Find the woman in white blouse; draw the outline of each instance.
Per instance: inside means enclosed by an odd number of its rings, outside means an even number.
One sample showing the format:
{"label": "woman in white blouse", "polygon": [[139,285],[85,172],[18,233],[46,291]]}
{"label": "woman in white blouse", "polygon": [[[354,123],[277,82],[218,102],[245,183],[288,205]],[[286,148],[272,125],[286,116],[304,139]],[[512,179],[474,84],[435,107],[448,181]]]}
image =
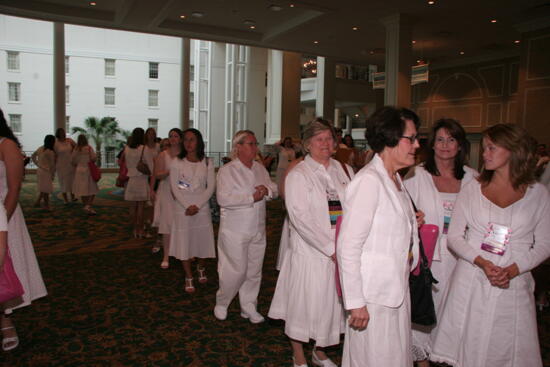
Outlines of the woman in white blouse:
{"label": "woman in white blouse", "polygon": [[97,182],[92,179],[89,167],[89,162],[96,160],[97,156],[92,147],[88,144],[88,140],[84,134],[80,134],[77,139],[77,145],[72,153],[72,164],[76,165],[72,191],[76,197],[80,197],[84,205],[84,210],[90,215],[95,215],[96,213],[92,206],[95,196],[99,190],[98,187]]}
{"label": "woman in white blouse", "polygon": [[[182,150],[181,142],[183,135],[182,131],[178,128],[172,128],[169,132],[169,136],[167,148],[160,152],[155,160],[154,167],[154,178],[159,181],[158,187],[155,195],[154,206],[154,219],[152,225],[158,228],[158,235],[162,237],[163,251],[163,259],[161,263],[161,268],[166,269],[169,267],[169,250],[171,238],[171,231],[174,218],[174,196],[172,195],[170,181],[170,170],[172,165]],[[154,193],[153,188],[149,190]]]}
{"label": "woman in white blouse", "polygon": [[37,182],[39,194],[35,206],[38,208],[43,200],[43,209],[50,210],[49,201],[49,196],[53,191],[53,182],[55,171],[56,155],[54,151],[55,137],[52,135],[47,135],[44,140],[44,145],[36,150],[31,157],[32,160],[37,167]]}
{"label": "woman in white blouse", "polygon": [[417,221],[411,202],[397,171],[414,164],[416,150],[419,146],[417,138],[418,117],[411,110],[384,107],[374,112],[367,122],[366,139],[376,156],[358,173],[346,190],[343,206],[344,216],[338,241],[337,255],[341,278],[344,305],[349,314],[344,345],[342,367],[382,366],[412,366],[409,273],[418,261]]}
{"label": "woman in white blouse", "polygon": [[201,134],[198,130],[190,128],[183,132],[183,142],[181,152],[171,166],[169,180],[172,194],[175,199],[174,216],[170,238],[170,255],[182,261],[185,277],[185,291],[192,294],[195,290],[190,262],[194,258],[198,258],[197,270],[199,283],[207,283],[206,271],[203,258],[215,258],[215,247],[213,229],[209,201],[215,190],[215,176],[214,165],[211,159],[207,158],[204,151],[205,145]]}
{"label": "woman in white blouse", "polygon": [[67,138],[65,130],[62,128],[57,128],[55,135],[56,138],[54,146],[54,150],[56,154],[56,171],[61,193],[66,204],[69,202],[68,194],[70,194],[71,202],[76,200],[75,196],[72,192],[72,186],[75,172],[75,168],[71,163],[71,154],[76,145],[76,144],[71,138]]}
{"label": "woman in white blouse", "polygon": [[153,172],[153,168],[152,156],[148,154],[144,144],[144,130],[141,128],[135,128],[132,133],[130,143],[124,148],[124,157],[127,166],[129,179],[125,190],[124,199],[133,203],[132,213],[133,227],[133,236],[136,238],[141,238],[145,236],[144,225],[144,207],[146,202],[150,197],[149,175],[140,172],[137,167],[141,160],[145,163],[151,173]]}
{"label": "woman in white blouse", "polygon": [[243,130],[236,133],[233,139],[232,161],[220,168],[217,177],[217,188],[216,197],[221,208],[220,223],[218,238],[218,260],[219,288],[216,295],[216,305],[214,309],[214,316],[220,320],[225,320],[227,316],[227,309],[238,292],[242,317],[248,319],[253,323],[259,323],[264,321],[263,317],[257,310],[257,299],[261,282],[261,274],[266,245],[265,220],[266,212],[266,200],[277,197],[277,186],[271,180],[267,171],[263,165],[254,160],[258,151],[258,144],[254,133],[249,130]]}
{"label": "woman in white blouse", "polygon": [[302,344],[315,339],[315,346],[312,353],[312,362],[319,366],[336,366],[325,354],[323,348],[338,344],[344,329],[344,314],[341,301],[338,297],[335,284],[335,234],[336,220],[342,213],[341,203],[346,185],[350,182],[353,172],[352,166],[345,166],[331,158],[336,146],[336,134],[331,124],[327,120],[317,119],[307,125],[303,134],[303,145],[309,154],[288,173],[285,182],[285,202],[289,216],[290,238],[290,247],[285,253],[268,317],[285,320],[285,334],[289,337],[292,348],[294,366],[307,366]]}
{"label": "woman in white blouse", "polygon": [[525,130],[517,125],[498,124],[483,132],[482,142],[484,167],[478,179],[471,182],[461,190],[457,198],[448,234],[448,246],[459,258],[451,279],[433,344],[431,360],[463,367],[483,366],[487,367],[542,366],[537,330],[534,290],[534,281],[530,271],[550,256],[550,195],[544,186],[535,182],[535,143]]}
{"label": "woman in white blouse", "polygon": [[[419,209],[425,213],[425,223],[438,225],[439,235],[434,252],[431,270],[438,283],[433,285],[433,296],[436,314],[440,314],[443,297],[450,278],[456,264],[456,256],[447,249],[447,234],[455,201],[459,191],[476,176],[477,172],[465,165],[469,152],[469,144],[464,129],[457,121],[450,119],[440,119],[433,126],[428,141],[428,152],[426,161],[410,170],[404,182],[409,193]],[[429,327],[413,324],[412,329],[412,335],[413,357],[419,367],[429,367],[428,357],[431,350],[431,337],[434,333],[434,327]]]}

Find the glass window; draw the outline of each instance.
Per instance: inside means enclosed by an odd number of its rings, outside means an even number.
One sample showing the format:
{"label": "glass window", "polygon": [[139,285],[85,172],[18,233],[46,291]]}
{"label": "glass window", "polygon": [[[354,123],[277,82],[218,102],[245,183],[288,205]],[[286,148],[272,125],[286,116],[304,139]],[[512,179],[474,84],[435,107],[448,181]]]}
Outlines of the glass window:
{"label": "glass window", "polygon": [[109,146],[105,148],[105,159],[103,163],[104,167],[115,167],[116,154],[115,147]]}
{"label": "glass window", "polygon": [[194,92],[190,92],[189,101],[189,108],[194,108],[194,99],[195,97]]}
{"label": "glass window", "polygon": [[19,102],[21,99],[21,85],[20,83],[16,83],[8,82],[8,100],[11,102]]}
{"label": "glass window", "polygon": [[148,106],[151,107],[158,107],[159,105],[159,91],[157,90],[149,90],[148,93]]}
{"label": "glass window", "polygon": [[105,105],[115,105],[115,88],[105,88],[105,94],[104,98],[105,102]]}
{"label": "glass window", "polygon": [[66,116],[65,125],[65,130],[67,134],[70,134],[70,116]]}
{"label": "glass window", "polygon": [[190,65],[190,81],[193,81],[195,78],[195,69],[194,65]]}
{"label": "glass window", "polygon": [[21,114],[9,114],[9,124],[12,131],[14,133],[20,134],[22,131],[22,121]]}
{"label": "glass window", "polygon": [[68,74],[69,74],[69,56],[65,56],[65,62],[64,60],[65,66],[65,73]]}
{"label": "glass window", "polygon": [[66,104],[69,104],[70,102],[70,93],[69,95],[70,90],[69,86],[65,86],[65,100]]}
{"label": "glass window", "polygon": [[7,69],[11,71],[19,71],[20,69],[20,65],[19,52],[11,51],[7,51]]}
{"label": "glass window", "polygon": [[153,62],[149,62],[149,78],[152,79],[158,79],[159,77],[159,63]]}
{"label": "glass window", "polygon": [[105,59],[105,76],[115,76],[115,70],[116,72],[115,65],[115,59]]}
{"label": "glass window", "polygon": [[158,129],[158,119],[151,118],[149,119],[148,120],[148,127],[151,128],[155,129],[156,132]]}

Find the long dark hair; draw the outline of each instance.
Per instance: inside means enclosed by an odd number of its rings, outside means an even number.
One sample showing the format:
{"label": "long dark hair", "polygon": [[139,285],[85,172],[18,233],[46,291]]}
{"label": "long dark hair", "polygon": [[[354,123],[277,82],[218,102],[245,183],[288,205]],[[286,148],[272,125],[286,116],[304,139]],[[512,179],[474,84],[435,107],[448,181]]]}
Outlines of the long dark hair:
{"label": "long dark hair", "polygon": [[144,131],[141,127],[136,127],[132,132],[130,143],[128,144],[130,148],[134,149],[138,147],[139,145],[143,145],[144,143]]}
{"label": "long dark hair", "polygon": [[45,136],[44,143],[43,148],[44,146],[44,150],[49,149],[53,151],[54,149],[55,140],[55,136],[50,134]]}
{"label": "long dark hair", "polygon": [[4,137],[9,139],[15,142],[18,147],[21,148],[21,145],[18,139],[16,138],[8,124],[5,118],[2,110],[0,108],[0,137]]}
{"label": "long dark hair", "polygon": [[427,158],[424,164],[424,168],[431,174],[435,176],[441,176],[435,162],[435,154],[434,147],[437,131],[444,129],[456,140],[459,146],[459,150],[454,160],[454,177],[458,180],[462,180],[465,174],[464,167],[468,157],[470,148],[470,144],[466,137],[466,133],[463,127],[455,119],[438,119],[432,129],[428,141],[428,153]]}
{"label": "long dark hair", "polygon": [[200,161],[204,159],[205,157],[205,151],[204,153],[205,146],[204,141],[202,135],[199,130],[193,128],[189,128],[182,132],[181,149],[180,153],[178,156],[179,159],[183,159],[187,156],[187,152],[185,149],[183,141],[184,137],[187,132],[190,132],[194,134],[197,140],[197,146],[196,151],[197,157]]}

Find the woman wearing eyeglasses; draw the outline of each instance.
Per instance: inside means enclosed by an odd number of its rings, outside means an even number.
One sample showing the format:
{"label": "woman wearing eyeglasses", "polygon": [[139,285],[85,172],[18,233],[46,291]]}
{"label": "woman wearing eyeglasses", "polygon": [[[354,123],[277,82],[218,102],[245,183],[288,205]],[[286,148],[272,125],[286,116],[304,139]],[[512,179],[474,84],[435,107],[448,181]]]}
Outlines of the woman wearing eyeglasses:
{"label": "woman wearing eyeglasses", "polygon": [[344,214],[337,246],[337,258],[340,271],[344,305],[349,314],[346,327],[342,367],[384,366],[412,366],[410,301],[409,292],[409,272],[418,262],[418,246],[417,225],[423,221],[416,218],[411,202],[398,173],[400,169],[411,166],[415,163],[415,151],[419,146],[417,138],[418,117],[411,110],[383,107],[375,112],[367,122],[366,137],[369,145],[376,153],[370,163],[361,170],[346,189],[343,205]]}
{"label": "woman wearing eyeglasses", "polygon": [[[433,285],[433,298],[437,316],[441,312],[444,292],[457,261],[455,256],[447,247],[447,233],[457,195],[461,189],[476,176],[477,172],[465,165],[469,152],[469,145],[464,129],[457,121],[450,119],[440,119],[434,125],[429,136],[427,158],[425,162],[415,167],[408,173],[404,183],[407,189],[418,208],[425,213],[425,222],[439,226],[439,234],[431,266],[431,270],[438,283]],[[419,367],[429,367],[428,357],[431,350],[431,337],[435,328],[412,324],[412,334],[413,356]]]}
{"label": "woman wearing eyeglasses", "polygon": [[232,161],[220,168],[218,173],[216,198],[221,208],[220,223],[218,238],[218,260],[219,288],[216,295],[215,317],[220,320],[225,320],[227,316],[227,309],[238,292],[242,317],[248,319],[253,323],[260,323],[264,321],[263,317],[257,310],[257,299],[260,287],[262,266],[266,247],[265,219],[266,213],[266,200],[272,199],[277,196],[277,185],[271,180],[267,171],[263,165],[254,160],[258,151],[258,144],[254,133],[249,130],[243,130],[236,133],[233,139],[233,148],[231,153]]}

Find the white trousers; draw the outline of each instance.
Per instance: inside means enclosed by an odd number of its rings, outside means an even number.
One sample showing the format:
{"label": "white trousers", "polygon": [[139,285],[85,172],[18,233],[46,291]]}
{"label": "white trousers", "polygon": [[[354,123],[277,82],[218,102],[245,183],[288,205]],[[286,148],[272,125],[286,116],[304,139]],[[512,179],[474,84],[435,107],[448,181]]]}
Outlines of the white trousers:
{"label": "white trousers", "polygon": [[261,281],[263,262],[266,246],[265,228],[263,231],[253,234],[232,232],[226,229],[220,229],[218,237],[218,262],[219,288],[216,294],[216,306],[228,307],[238,291],[241,309],[247,310],[251,307],[256,308]]}

